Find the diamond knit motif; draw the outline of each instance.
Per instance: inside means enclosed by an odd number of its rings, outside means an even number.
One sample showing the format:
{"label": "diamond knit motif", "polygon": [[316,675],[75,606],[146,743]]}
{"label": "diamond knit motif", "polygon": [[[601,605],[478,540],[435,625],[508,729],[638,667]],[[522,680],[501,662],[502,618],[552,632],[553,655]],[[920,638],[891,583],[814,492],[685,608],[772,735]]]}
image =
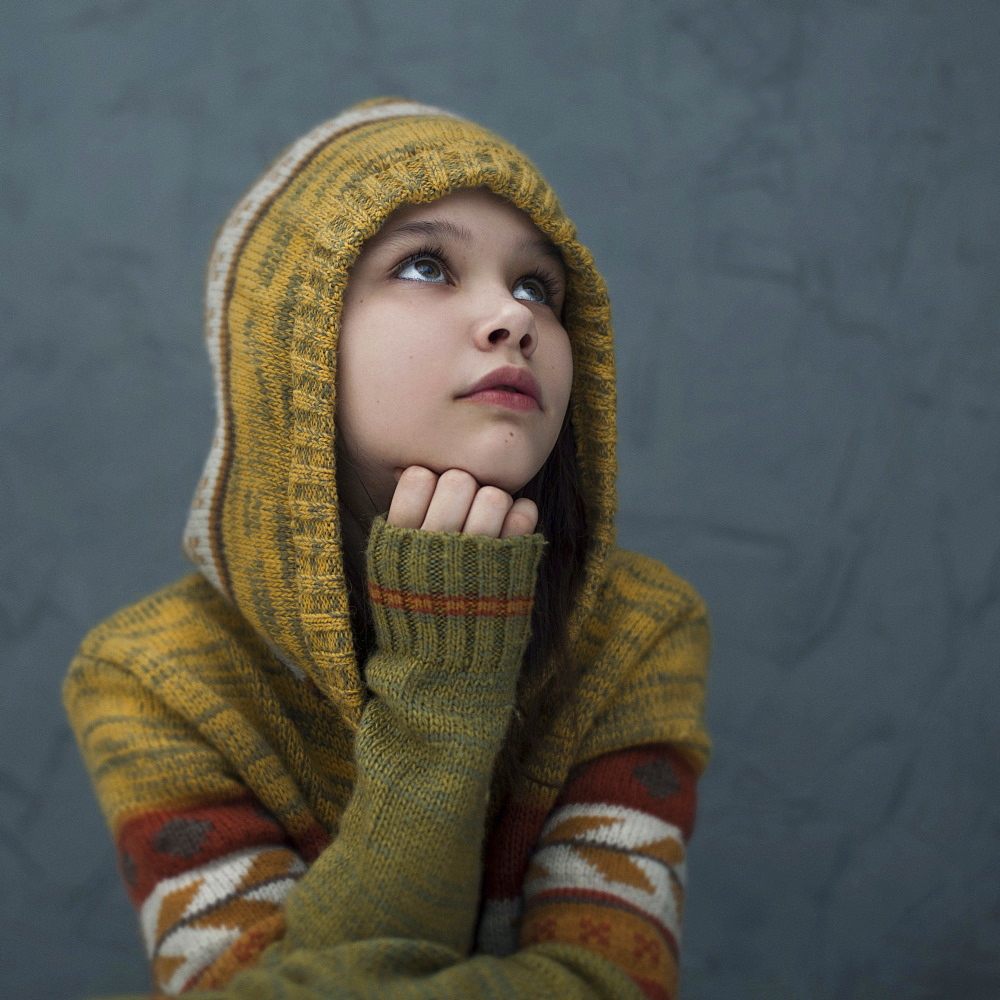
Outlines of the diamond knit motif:
{"label": "diamond knit motif", "polygon": [[152,843],[156,851],[179,858],[191,858],[197,855],[213,828],[211,821],[178,817],[166,821]]}

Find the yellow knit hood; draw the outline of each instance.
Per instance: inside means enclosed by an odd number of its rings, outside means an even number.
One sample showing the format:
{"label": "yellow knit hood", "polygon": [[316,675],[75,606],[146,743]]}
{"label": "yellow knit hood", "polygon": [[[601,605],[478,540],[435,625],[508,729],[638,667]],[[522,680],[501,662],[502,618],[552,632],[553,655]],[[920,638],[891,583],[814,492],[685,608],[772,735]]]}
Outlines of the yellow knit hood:
{"label": "yellow knit hood", "polygon": [[495,134],[444,111],[394,98],[362,104],[321,125],[288,148],[238,203],[219,231],[207,265],[206,338],[213,369],[217,414],[214,438],[185,531],[184,548],[206,578],[231,602],[294,672],[309,676],[355,726],[366,698],[352,643],[350,611],[342,561],[335,462],[335,413],[338,329],[347,276],[363,245],[400,205],[433,201],[458,188],[485,186],[523,211],[561,250],[569,272],[564,319],[573,346],[574,378],[571,405],[590,542],[583,588],[569,625],[571,641],[592,606],[613,541],[615,505],[615,400],[611,325],[605,286],[547,182],[524,156]]}

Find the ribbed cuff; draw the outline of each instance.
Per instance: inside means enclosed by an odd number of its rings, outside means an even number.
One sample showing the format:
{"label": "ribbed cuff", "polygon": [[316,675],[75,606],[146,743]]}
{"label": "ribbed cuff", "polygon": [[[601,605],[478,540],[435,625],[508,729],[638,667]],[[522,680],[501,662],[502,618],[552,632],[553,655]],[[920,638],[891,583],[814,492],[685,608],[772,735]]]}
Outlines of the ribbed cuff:
{"label": "ribbed cuff", "polygon": [[369,597],[373,610],[378,647],[381,652],[400,653],[437,665],[452,664],[472,669],[479,665],[519,664],[528,638],[538,565],[545,543],[542,534],[500,540],[452,532],[442,533],[388,526],[381,517],[372,526],[367,550]]}

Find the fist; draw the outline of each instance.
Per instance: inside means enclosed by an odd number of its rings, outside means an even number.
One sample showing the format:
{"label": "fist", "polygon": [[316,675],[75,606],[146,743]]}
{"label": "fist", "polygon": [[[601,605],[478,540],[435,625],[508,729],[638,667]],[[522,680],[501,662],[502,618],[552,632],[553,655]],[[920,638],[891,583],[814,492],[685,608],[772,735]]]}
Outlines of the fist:
{"label": "fist", "polygon": [[538,512],[534,502],[526,498],[515,500],[506,492],[495,486],[480,486],[472,475],[460,469],[450,469],[439,475],[421,466],[410,466],[399,475],[386,522],[391,525],[428,531],[453,531],[496,538],[503,538],[531,534],[536,528]]}

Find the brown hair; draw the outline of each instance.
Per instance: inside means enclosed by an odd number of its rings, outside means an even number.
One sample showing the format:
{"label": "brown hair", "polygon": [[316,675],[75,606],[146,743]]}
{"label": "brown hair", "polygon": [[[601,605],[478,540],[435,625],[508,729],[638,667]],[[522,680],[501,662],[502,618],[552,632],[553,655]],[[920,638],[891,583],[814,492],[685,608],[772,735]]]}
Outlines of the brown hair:
{"label": "brown hair", "polygon": [[584,503],[580,484],[573,427],[568,412],[559,437],[543,468],[519,493],[535,501],[539,511],[538,529],[548,542],[539,570],[531,622],[531,633],[525,653],[518,685],[518,698],[504,745],[496,765],[497,792],[508,791],[521,775],[531,752],[557,711],[570,700],[578,682],[579,666],[569,657],[567,624],[583,572],[588,543]]}

